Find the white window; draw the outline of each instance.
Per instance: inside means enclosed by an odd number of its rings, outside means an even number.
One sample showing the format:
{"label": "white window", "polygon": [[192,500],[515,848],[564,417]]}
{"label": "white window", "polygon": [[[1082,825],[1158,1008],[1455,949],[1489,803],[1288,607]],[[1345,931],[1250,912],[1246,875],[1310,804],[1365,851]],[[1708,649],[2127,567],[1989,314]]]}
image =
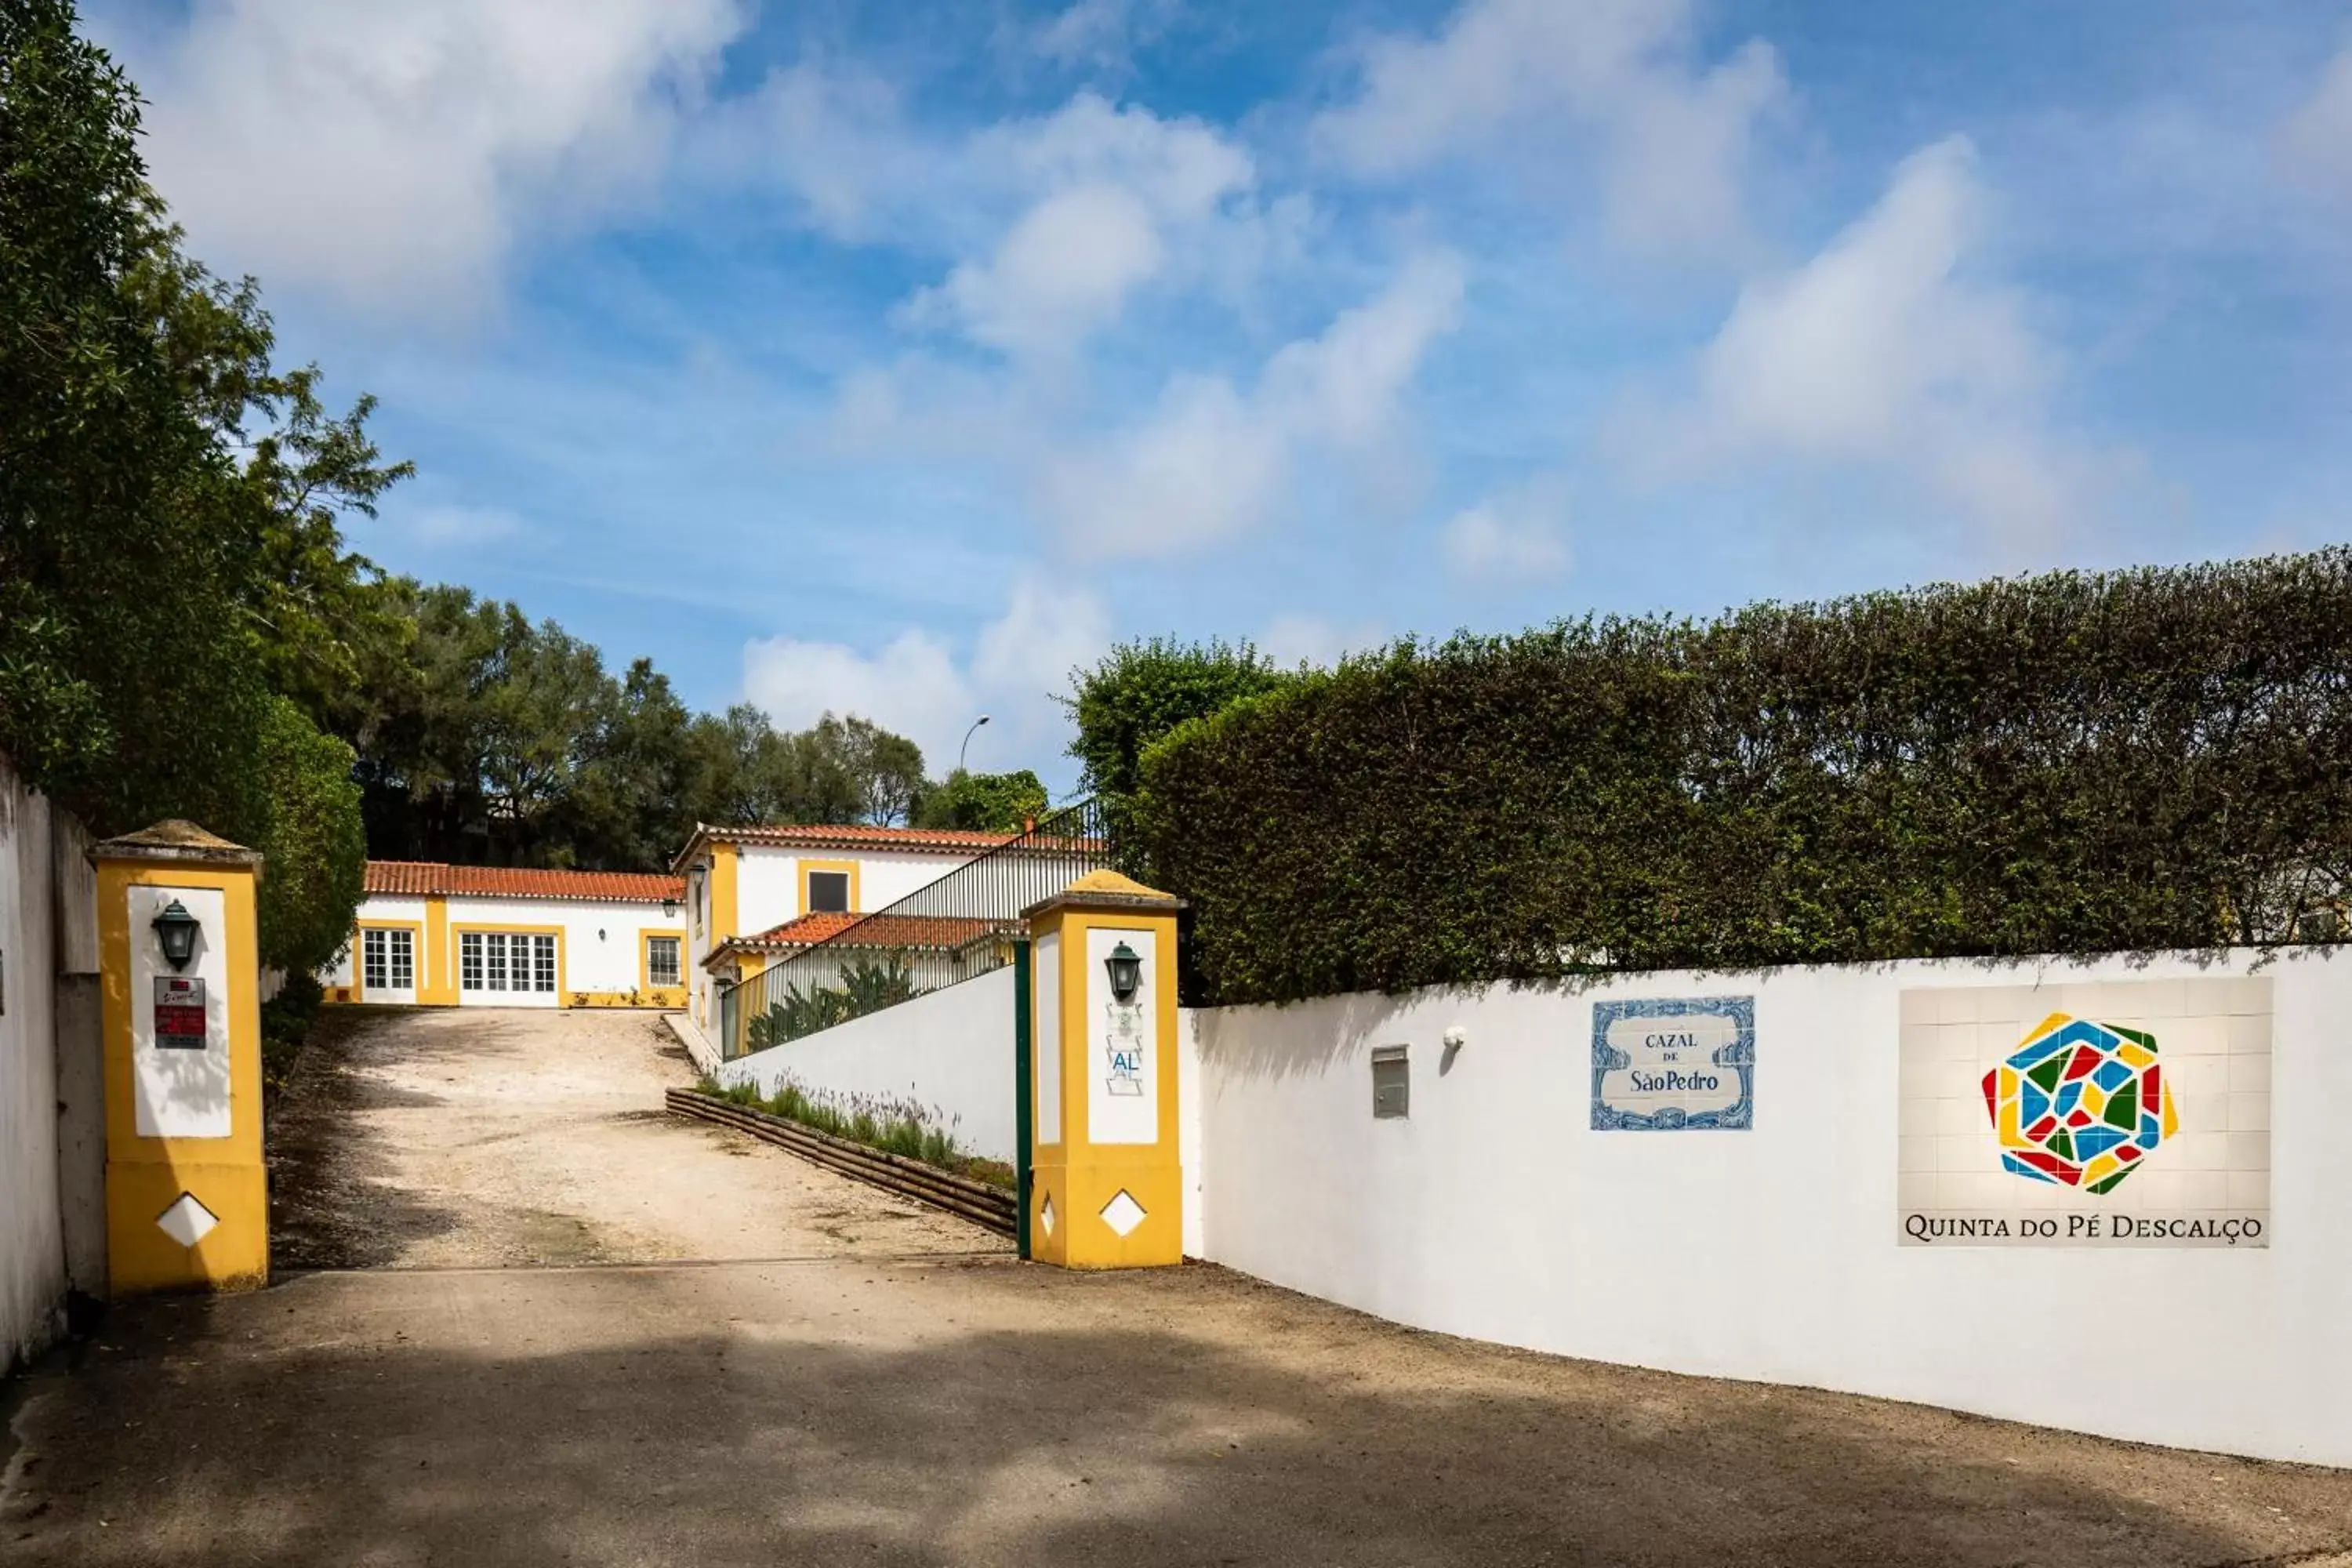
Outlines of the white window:
{"label": "white window", "polygon": [[652,936],[647,939],[647,966],[649,984],[654,987],[675,987],[680,984],[681,960],[679,939],[674,936]]}
{"label": "white window", "polygon": [[[527,939],[530,946],[531,977],[530,990],[550,994],[557,989],[555,938],[549,935],[533,935]],[[520,944],[525,939],[518,938],[516,989],[522,989],[520,968]]]}
{"label": "white window", "polygon": [[481,933],[465,932],[460,934],[460,979],[462,990],[478,991],[485,988],[484,951],[484,939]]}
{"label": "white window", "polygon": [[363,990],[389,989],[387,949],[388,931],[372,929],[362,931],[362,982]]}
{"label": "white window", "polygon": [[488,933],[485,938],[486,964],[483,989],[500,993],[509,989],[509,937],[503,933]]}

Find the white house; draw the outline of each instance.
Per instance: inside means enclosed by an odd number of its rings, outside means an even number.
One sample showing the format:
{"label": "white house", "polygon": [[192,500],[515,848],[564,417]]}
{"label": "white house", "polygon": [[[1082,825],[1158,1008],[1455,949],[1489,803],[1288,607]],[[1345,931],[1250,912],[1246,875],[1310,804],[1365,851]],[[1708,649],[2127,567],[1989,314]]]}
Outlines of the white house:
{"label": "white house", "polygon": [[[772,955],[747,943],[719,952],[735,939],[756,937],[807,915],[829,912],[866,913],[886,908],[1017,836],[993,833],[847,825],[724,826],[700,826],[671,867],[684,877],[690,1008],[696,1022],[707,1030],[715,1027],[713,988],[756,974]],[[713,973],[711,968],[732,968],[733,973]],[[716,953],[722,963],[707,966]]]}
{"label": "white house", "polygon": [[687,999],[683,882],[667,875],[505,868],[425,862],[370,861],[351,947],[320,977],[329,1002],[434,1005],[683,1007]]}

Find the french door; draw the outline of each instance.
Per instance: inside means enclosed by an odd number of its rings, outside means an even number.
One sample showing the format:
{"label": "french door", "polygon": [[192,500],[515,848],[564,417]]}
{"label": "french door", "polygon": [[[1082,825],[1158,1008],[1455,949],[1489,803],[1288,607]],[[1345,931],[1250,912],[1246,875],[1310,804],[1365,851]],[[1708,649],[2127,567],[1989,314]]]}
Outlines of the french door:
{"label": "french door", "polygon": [[462,931],[458,933],[460,998],[511,1005],[554,1004],[558,988],[557,938],[551,934]]}

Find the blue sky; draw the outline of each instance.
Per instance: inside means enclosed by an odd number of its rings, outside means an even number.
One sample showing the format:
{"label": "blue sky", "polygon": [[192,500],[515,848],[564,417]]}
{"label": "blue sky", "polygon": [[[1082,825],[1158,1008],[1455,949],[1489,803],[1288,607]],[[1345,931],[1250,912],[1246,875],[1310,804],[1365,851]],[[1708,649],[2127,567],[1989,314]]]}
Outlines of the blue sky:
{"label": "blue sky", "polygon": [[1591,609],[1685,611],[2045,566],[2187,561],[2341,541],[2352,496],[2352,7],[2316,4],[1756,4],[1598,0],[1192,5],[1161,1],[761,5],[736,0],[224,0],[184,5],[93,0],[90,21],[147,90],[153,173],[205,258],[262,278],[287,357],[321,361],[334,388],[379,394],[383,446],[421,470],[355,542],[386,566],[512,598],[602,645],[614,665],[650,653],[698,705],[751,698],[790,726],[850,709],[909,731],[942,767],[972,713],[993,712],[972,763],[1071,777],[1051,689],[1115,637],[1221,634],[1318,661],[1404,633],[1508,629]]}

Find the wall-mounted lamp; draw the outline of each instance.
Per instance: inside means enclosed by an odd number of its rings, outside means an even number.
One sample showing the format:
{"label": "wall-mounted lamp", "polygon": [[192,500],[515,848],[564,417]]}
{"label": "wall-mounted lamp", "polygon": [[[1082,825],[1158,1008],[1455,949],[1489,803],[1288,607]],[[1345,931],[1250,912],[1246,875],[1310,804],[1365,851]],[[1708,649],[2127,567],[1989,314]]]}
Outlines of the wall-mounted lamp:
{"label": "wall-mounted lamp", "polygon": [[1122,1005],[1129,1003],[1140,987],[1141,958],[1122,941],[1113,949],[1105,961],[1109,982],[1115,999]]}
{"label": "wall-mounted lamp", "polygon": [[665,898],[662,902],[662,910],[666,919],[674,919],[677,913],[678,902],[675,898]]}
{"label": "wall-mounted lamp", "polygon": [[194,955],[196,937],[202,923],[186,910],[180,900],[174,899],[156,916],[152,924],[165,959],[174,972],[184,971]]}

